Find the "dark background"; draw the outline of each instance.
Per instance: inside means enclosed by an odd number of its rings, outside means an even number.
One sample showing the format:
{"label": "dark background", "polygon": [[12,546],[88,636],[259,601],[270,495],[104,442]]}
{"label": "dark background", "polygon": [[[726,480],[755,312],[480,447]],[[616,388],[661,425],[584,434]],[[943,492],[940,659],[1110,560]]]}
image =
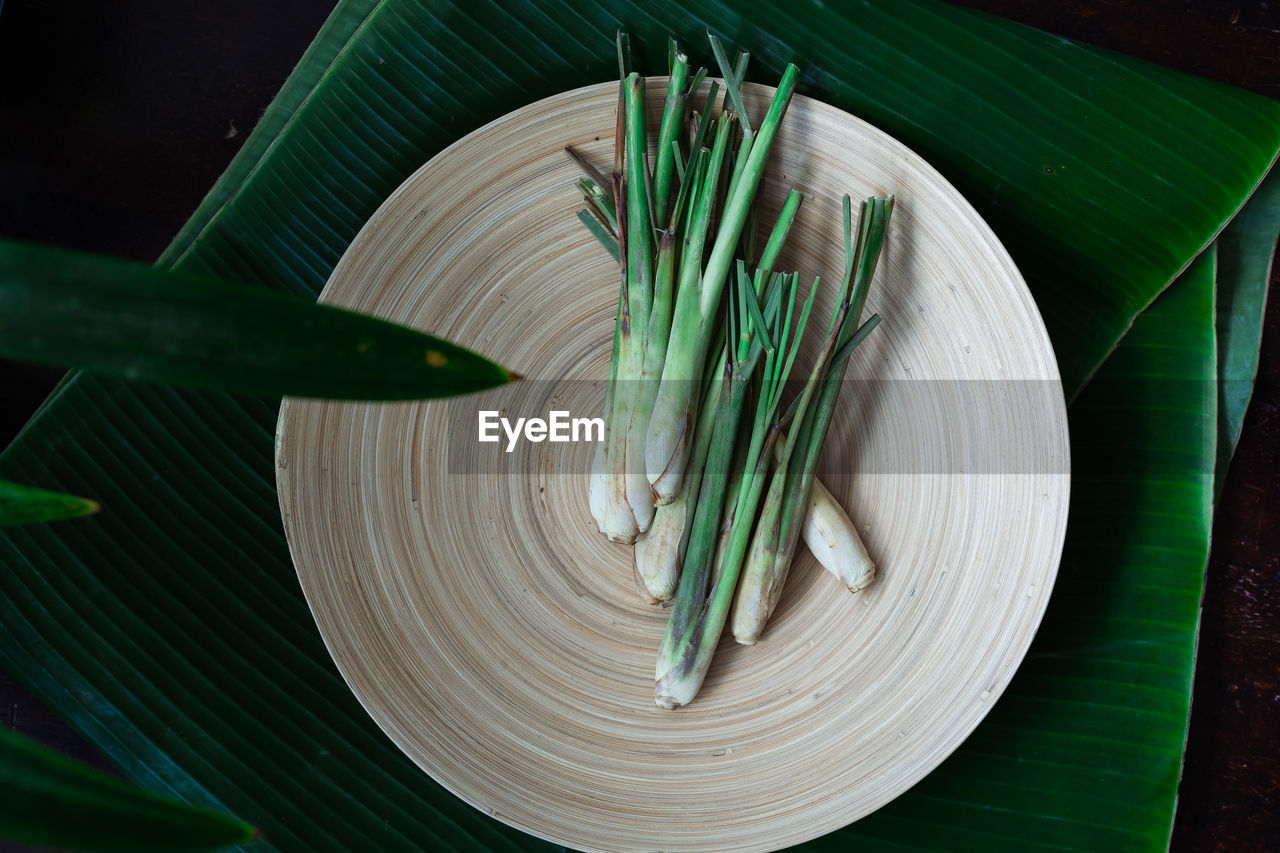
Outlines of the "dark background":
{"label": "dark background", "polygon": [[[236,152],[327,15],[332,0],[226,0],[210,4],[154,0],[0,0],[0,236],[148,261],[159,255]],[[1191,725],[1172,847],[1173,851],[1244,851],[1280,849],[1280,520],[1277,455],[1280,439],[1280,306],[1274,296],[1280,276],[1273,273],[1258,383],[1216,517],[1203,609]],[[1026,0],[966,0],[960,4],[1280,99],[1280,0],[1274,3],[1142,0]],[[104,769],[111,767],[9,676],[0,671],[0,723]],[[61,372],[0,361],[0,448],[11,439],[58,379]]]}

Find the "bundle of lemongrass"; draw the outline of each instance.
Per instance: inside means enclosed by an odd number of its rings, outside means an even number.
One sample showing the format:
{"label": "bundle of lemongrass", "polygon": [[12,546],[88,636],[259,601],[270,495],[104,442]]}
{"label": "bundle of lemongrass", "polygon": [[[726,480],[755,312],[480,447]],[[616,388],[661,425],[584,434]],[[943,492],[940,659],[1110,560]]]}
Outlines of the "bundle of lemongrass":
{"label": "bundle of lemongrass", "polygon": [[603,534],[633,544],[638,585],[653,602],[674,601],[659,652],[655,700],[668,709],[689,703],[699,688],[732,607],[733,634],[740,643],[754,644],[777,602],[800,536],[822,564],[854,592],[868,585],[875,571],[845,511],[814,476],[848,356],[878,322],[878,315],[858,325],[892,206],[892,198],[863,202],[855,230],[848,196],[844,197],[845,266],[815,365],[787,406],[782,400],[821,283],[815,279],[807,298],[798,304],[799,275],[774,269],[801,200],[792,190],[758,258],[754,259],[756,196],[767,160],[796,85],[799,69],[788,64],[760,126],[751,127],[741,94],[748,56],[742,52],[731,65],[718,38],[709,38],[724,81],[724,97],[717,112],[718,81],[711,81],[700,113],[691,109],[707,69],[691,70],[687,57],[671,43],[670,74],[652,171],[646,139],[644,78],[629,71],[626,37],[619,35],[620,87],[613,171],[607,177],[570,149],[586,176],[577,185],[587,206],[578,217],[618,260],[622,271],[606,407],[606,433],[591,474],[590,508]]}

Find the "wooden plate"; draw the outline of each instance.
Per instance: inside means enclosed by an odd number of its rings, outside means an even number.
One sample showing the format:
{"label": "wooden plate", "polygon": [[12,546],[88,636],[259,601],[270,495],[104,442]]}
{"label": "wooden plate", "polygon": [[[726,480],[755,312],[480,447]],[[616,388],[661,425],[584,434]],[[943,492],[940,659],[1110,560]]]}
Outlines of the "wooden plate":
{"label": "wooden plate", "polygon": [[[785,121],[764,192],[764,220],[793,185],[806,195],[783,266],[833,280],[841,263],[839,195],[895,194],[898,204],[868,306],[885,320],[855,356],[828,443],[823,475],[856,520],[881,573],[875,586],[852,596],[805,553],[798,557],[783,601],[760,644],[749,648],[723,643],[701,695],[688,708],[664,712],[652,702],[654,655],[666,613],[639,600],[629,550],[597,534],[587,507],[590,443],[526,444],[513,453],[477,441],[477,410],[541,417],[552,407],[586,417],[600,414],[617,294],[616,266],[577,222],[576,171],[561,149],[573,144],[602,167],[611,162],[616,83],[563,93],[510,113],[441,152],[400,187],[367,223],[337,266],[321,298],[455,339],[529,376],[525,383],[462,400],[397,405],[285,400],[277,434],[278,483],[284,523],[302,587],[339,669],[368,712],[413,761],[468,803],[518,828],[574,848],[600,850],[764,850],[800,843],[863,817],[916,783],[962,742],[998,699],[1027,649],[1049,597],[1063,542],[1069,485],[1066,420],[1056,362],[1034,303],[1007,252],[967,202],[923,160],[876,128],[820,102],[796,96]],[[772,89],[751,86],[748,106],[762,114]],[[650,83],[651,110],[665,87]]]}

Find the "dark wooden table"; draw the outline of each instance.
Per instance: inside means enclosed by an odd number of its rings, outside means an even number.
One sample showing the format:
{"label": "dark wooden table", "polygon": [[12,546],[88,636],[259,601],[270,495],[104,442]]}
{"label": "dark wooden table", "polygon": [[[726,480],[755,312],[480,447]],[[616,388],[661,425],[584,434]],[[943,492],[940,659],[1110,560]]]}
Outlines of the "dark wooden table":
{"label": "dark wooden table", "polygon": [[[0,17],[0,235],[148,261],[157,256],[231,159],[327,14],[331,0],[224,0],[213,5],[159,0],[105,3],[88,0],[8,0]],[[1175,852],[1280,850],[1280,465],[1280,305],[1273,280],[1257,388],[1216,517],[1203,610],[1191,727],[1173,841]],[[1280,3],[1147,0],[962,0],[964,5],[1280,99]],[[94,751],[10,677],[0,672],[0,722],[89,763],[111,769]],[[56,381],[60,372],[0,362],[0,447],[12,437]]]}

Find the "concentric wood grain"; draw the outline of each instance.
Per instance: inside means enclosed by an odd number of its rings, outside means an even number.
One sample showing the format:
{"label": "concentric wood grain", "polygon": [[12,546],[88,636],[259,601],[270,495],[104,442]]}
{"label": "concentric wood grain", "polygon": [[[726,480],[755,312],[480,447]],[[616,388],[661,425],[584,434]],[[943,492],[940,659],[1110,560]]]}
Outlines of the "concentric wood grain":
{"label": "concentric wood grain", "polygon": [[[1003,247],[962,197],[920,158],[869,125],[820,103],[797,96],[786,119],[765,191],[767,216],[793,184],[806,195],[783,266],[831,279],[841,264],[839,196],[892,192],[899,200],[869,307],[885,319],[851,363],[850,377],[899,382],[850,382],[827,443],[827,481],[859,525],[882,574],[870,590],[851,596],[806,553],[797,560],[782,603],[759,646],[723,644],[703,691],[689,708],[665,712],[652,704],[654,653],[666,620],[635,593],[629,550],[597,534],[586,504],[591,444],[530,445],[510,455],[475,441],[477,409],[507,407],[509,415],[540,416],[549,406],[594,416],[602,404],[617,288],[614,264],[576,222],[575,170],[560,150],[572,143],[603,166],[610,158],[616,85],[608,82],[537,102],[480,129],[434,158],[389,198],[348,249],[321,298],[455,339],[531,377],[528,383],[460,401],[379,405],[287,400],[278,425],[277,465],[282,513],[301,583],[339,669],[371,715],[417,764],[469,803],[517,827],[575,848],[609,850],[759,850],[799,843],[866,815],[919,780],[958,745],[996,701],[1028,647],[1049,596],[1063,541],[1068,493],[1066,422],[1053,354],[1033,302]],[[750,89],[752,107],[762,111],[771,89]]]}

